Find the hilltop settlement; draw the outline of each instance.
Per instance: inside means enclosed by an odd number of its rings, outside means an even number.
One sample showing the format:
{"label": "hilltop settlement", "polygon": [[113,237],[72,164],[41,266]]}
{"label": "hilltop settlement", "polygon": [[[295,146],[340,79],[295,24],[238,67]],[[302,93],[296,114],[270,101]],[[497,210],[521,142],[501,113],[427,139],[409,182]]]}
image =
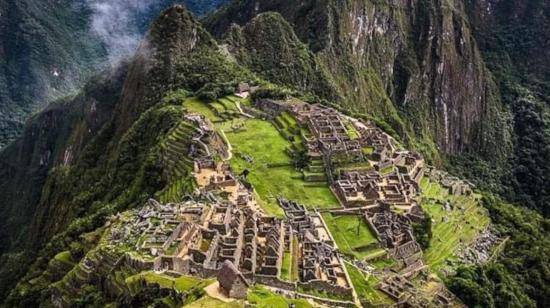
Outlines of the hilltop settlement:
{"label": "hilltop settlement", "polygon": [[[254,118],[272,122],[283,136],[299,146],[302,164],[294,167],[303,171],[305,181],[326,185],[337,201],[332,206],[318,207],[314,204],[303,204],[282,193],[272,197],[285,215],[277,216],[267,214],[249,178],[251,171],[246,169],[236,173],[232,167],[232,149],[223,131],[205,114],[189,111],[184,120],[194,126],[193,143],[188,154],[193,160],[191,173],[195,183],[195,193],[184,196],[180,202],[161,203],[153,198],[141,208],[118,214],[109,221],[108,243],[103,249],[121,250],[125,252],[121,258],[113,261],[114,266],[127,266],[139,271],[149,271],[174,277],[191,276],[203,279],[216,278],[214,295],[226,300],[247,298],[247,291],[254,285],[262,285],[277,293],[330,306],[352,307],[368,304],[358,298],[357,275],[373,278],[372,290],[384,305],[402,307],[461,306],[441,284],[427,292],[425,286],[435,282],[424,260],[423,250],[415,238],[413,224],[422,222],[425,216],[421,204],[422,196],[421,181],[425,178],[438,183],[451,195],[468,196],[473,194],[471,185],[427,165],[420,154],[403,149],[399,143],[372,123],[345,115],[335,109],[318,104],[306,103],[294,98],[283,100],[260,99],[252,102],[247,98],[250,87],[241,85],[237,94],[240,101],[248,100],[249,104],[237,104],[237,118]],[[369,247],[374,247],[377,254],[374,258],[367,258],[343,252],[327,221],[327,217],[345,217],[357,220],[375,238]],[[84,270],[91,278],[94,274],[93,260],[83,260]],[[281,119],[293,124],[293,134],[287,134]],[[63,306],[63,296],[56,301]],[[234,124],[231,130],[243,129]],[[387,269],[380,264],[392,264]],[[244,155],[246,161],[255,159]]]}

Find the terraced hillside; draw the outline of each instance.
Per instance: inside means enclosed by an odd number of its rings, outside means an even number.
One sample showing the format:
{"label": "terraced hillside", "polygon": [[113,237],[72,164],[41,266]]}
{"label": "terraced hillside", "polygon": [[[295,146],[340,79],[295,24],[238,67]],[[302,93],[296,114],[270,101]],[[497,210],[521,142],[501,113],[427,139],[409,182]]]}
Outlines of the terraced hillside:
{"label": "terraced hillside", "polygon": [[162,191],[158,195],[160,201],[165,203],[170,202],[177,202],[183,199],[185,192],[194,191],[191,173],[193,169],[193,162],[189,155],[190,150],[194,137],[197,133],[197,129],[191,124],[185,121],[181,121],[165,138],[160,144],[161,150],[161,158],[164,168],[167,181],[170,184]]}
{"label": "terraced hillside", "polygon": [[[390,276],[387,271],[399,269],[399,264],[381,244],[363,217],[352,212],[345,215],[337,212],[331,213],[329,209],[340,208],[339,202],[329,188],[326,166],[321,158],[302,160],[305,149],[305,142],[313,137],[308,129],[300,128],[295,118],[285,111],[268,121],[265,113],[262,118],[250,118],[241,114],[234,114],[226,104],[236,101],[232,99],[219,99],[213,103],[206,103],[196,99],[186,100],[183,105],[190,111],[203,114],[215,124],[216,130],[225,136],[232,153],[230,162],[235,174],[240,174],[245,170],[249,172],[246,179],[254,188],[261,207],[269,216],[285,217],[276,197],[282,196],[294,200],[310,209],[320,209],[323,220],[340,252],[345,256],[348,270],[359,300],[366,303],[386,305],[394,301],[377,287]],[[445,270],[451,270],[460,264],[460,257],[456,254],[475,240],[476,236],[486,228],[489,222],[488,216],[479,203],[479,194],[456,196],[451,194],[437,182],[426,178],[422,180],[422,206],[432,221],[432,236],[423,256],[432,273],[444,277]],[[343,161],[331,166],[336,175],[355,170],[373,170],[372,161],[373,148],[368,148],[362,152],[369,160],[351,163]],[[298,266],[292,262],[297,258],[291,250],[286,250],[283,259],[282,278],[291,281],[295,279],[294,269]],[[434,298],[436,292],[429,288],[420,290],[425,298]],[[392,166],[380,170],[381,174],[390,174],[397,171]],[[361,135],[354,129],[348,129],[354,140]],[[441,286],[441,281],[436,279],[430,283]],[[254,110],[254,114],[262,116],[262,111]],[[452,204],[451,208],[445,208],[446,203]],[[402,210],[395,208],[398,214]],[[254,108],[247,104],[247,109]],[[415,279],[413,283],[421,283]]]}

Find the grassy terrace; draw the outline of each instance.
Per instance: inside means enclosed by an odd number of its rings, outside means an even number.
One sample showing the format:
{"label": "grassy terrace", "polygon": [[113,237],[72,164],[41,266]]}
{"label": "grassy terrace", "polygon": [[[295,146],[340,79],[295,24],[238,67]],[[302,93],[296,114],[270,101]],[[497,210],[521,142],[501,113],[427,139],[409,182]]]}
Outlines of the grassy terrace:
{"label": "grassy terrace", "polygon": [[71,253],[68,251],[63,251],[55,255],[54,259],[68,265],[74,266],[75,264],[76,263],[72,260]]}
{"label": "grassy terrace", "polygon": [[291,281],[297,281],[299,278],[299,244],[298,239],[296,235],[294,235],[292,239],[292,254],[291,271],[291,275],[290,277]]}
{"label": "grassy terrace", "polygon": [[377,240],[362,217],[357,215],[346,215],[336,216],[329,213],[323,213],[322,216],[339,248],[342,253],[352,256],[354,256],[359,259],[363,259],[377,250],[376,246]]}
{"label": "grassy terrace", "polygon": [[[249,179],[259,196],[261,204],[267,213],[281,217],[283,213],[275,200],[279,194],[310,207],[329,208],[338,206],[338,202],[327,185],[319,186],[306,186],[301,178],[301,173],[295,170],[291,157],[285,152],[285,148],[289,146],[290,142],[283,138],[274,126],[268,122],[256,119],[246,119],[242,129],[236,132],[226,129],[227,125],[221,125],[220,128],[224,130],[227,137],[233,148],[234,154],[231,163],[234,171],[238,174],[247,168],[250,172]],[[253,158],[253,162],[247,162],[242,156],[247,155]]]}
{"label": "grassy terrace", "polygon": [[[461,239],[465,243],[472,241],[478,233],[482,230],[489,224],[490,220],[484,208],[475,200],[474,196],[459,196],[449,195],[447,190],[437,183],[429,181],[427,178],[423,178],[421,184],[424,200],[422,206],[425,211],[428,212],[434,222],[432,226],[433,237],[430,243],[430,246],[425,253],[425,259],[432,270],[437,272],[445,266],[446,260],[452,259],[455,252],[460,246]],[[453,205],[452,211],[447,212],[444,207],[444,203],[448,201]],[[446,216],[449,222],[443,221]]]}
{"label": "grassy terrace", "polygon": [[210,121],[214,122],[218,122],[223,120],[222,119],[218,117],[215,113],[212,108],[211,108],[205,103],[195,98],[190,98],[185,101],[183,105],[188,111],[198,113],[203,115],[207,117]]}
{"label": "grassy terrace", "polygon": [[165,275],[152,272],[145,272],[126,278],[126,283],[132,291],[136,285],[139,285],[139,280],[143,279],[148,283],[155,283],[159,284],[161,288],[173,288],[181,292],[185,292],[190,290],[195,287],[203,288],[211,282],[210,281],[188,276],[183,276],[176,278]]}
{"label": "grassy terrace", "polygon": [[[338,202],[327,185],[307,185],[302,178],[302,174],[295,170],[292,159],[285,150],[292,147],[292,143],[283,137],[272,123],[257,119],[240,118],[236,120],[224,121],[217,114],[215,108],[220,106],[209,105],[191,97],[184,102],[184,106],[190,111],[200,113],[208,117],[212,122],[216,122],[217,129],[224,132],[233,149],[233,155],[231,163],[235,173],[239,174],[246,169],[250,171],[249,180],[256,190],[260,205],[269,214],[280,217],[284,215],[276,200],[277,196],[281,195],[310,207],[325,208],[338,207]],[[295,120],[290,115],[283,115],[285,123],[295,124]],[[229,106],[235,99],[230,97],[219,101]],[[232,124],[242,123],[242,128],[236,131],[232,130]],[[248,156],[253,158],[253,162],[247,162],[243,157]]]}
{"label": "grassy terrace", "polygon": [[213,298],[209,296],[205,296],[200,299],[188,305],[187,305],[183,307],[190,308],[210,308],[214,307],[219,308],[240,308],[244,307],[244,301],[240,300],[227,303],[221,301],[217,299]]}
{"label": "grassy terrace", "polygon": [[296,236],[293,236],[291,244],[292,246],[292,254],[289,250],[285,252],[283,258],[283,262],[281,270],[281,279],[289,281],[294,281],[298,280],[298,270],[299,272],[298,263],[299,259],[298,252],[299,246]]}
{"label": "grassy terrace", "polygon": [[285,252],[283,256],[283,260],[281,270],[281,279],[286,280],[290,280],[291,273],[292,269],[292,257],[291,253],[287,251],[288,252]]}
{"label": "grassy terrace", "polygon": [[249,290],[248,295],[248,301],[256,307],[263,308],[286,308],[293,304],[297,308],[306,308],[313,307],[309,302],[303,299],[288,299],[281,295],[276,294],[265,288],[260,286],[257,286]]}
{"label": "grassy terrace", "polygon": [[360,138],[360,134],[359,133],[355,127],[351,122],[347,122],[349,123],[346,123],[346,128],[348,136],[353,140],[356,139]]}
{"label": "grassy terrace", "polygon": [[393,304],[393,300],[383,293],[377,289],[375,287],[378,281],[374,276],[365,277],[365,275],[358,269],[354,266],[346,262],[345,265],[355,290],[361,302],[363,303],[367,302],[371,305],[376,306],[380,305],[387,306]]}

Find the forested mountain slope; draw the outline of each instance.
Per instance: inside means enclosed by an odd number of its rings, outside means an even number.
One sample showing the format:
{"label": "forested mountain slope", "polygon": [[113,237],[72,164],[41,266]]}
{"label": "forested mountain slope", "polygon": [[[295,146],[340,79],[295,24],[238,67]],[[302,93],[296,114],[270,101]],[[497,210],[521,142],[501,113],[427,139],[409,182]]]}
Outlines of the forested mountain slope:
{"label": "forested mountain slope", "polygon": [[164,0],[152,1],[130,0],[112,2],[100,0],[50,0],[42,1],[12,0],[1,0],[0,5],[0,148],[20,133],[24,123],[30,114],[43,107],[49,101],[66,95],[83,84],[96,69],[109,65],[108,60],[118,61],[121,56],[128,56],[127,50],[120,51],[115,49],[126,47],[133,51],[142,34],[148,29],[150,21],[170,4],[185,2],[192,11],[201,15],[220,5],[223,1],[215,0],[192,0],[186,1]]}

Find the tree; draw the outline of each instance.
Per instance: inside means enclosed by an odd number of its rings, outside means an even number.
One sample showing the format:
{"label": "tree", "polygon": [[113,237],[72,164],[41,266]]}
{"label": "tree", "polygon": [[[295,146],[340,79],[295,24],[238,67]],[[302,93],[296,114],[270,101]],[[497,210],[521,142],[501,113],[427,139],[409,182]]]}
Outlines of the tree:
{"label": "tree", "polygon": [[417,223],[413,223],[413,231],[416,239],[419,244],[423,250],[429,247],[432,236],[432,219],[429,214],[425,212],[424,217],[421,221]]}

